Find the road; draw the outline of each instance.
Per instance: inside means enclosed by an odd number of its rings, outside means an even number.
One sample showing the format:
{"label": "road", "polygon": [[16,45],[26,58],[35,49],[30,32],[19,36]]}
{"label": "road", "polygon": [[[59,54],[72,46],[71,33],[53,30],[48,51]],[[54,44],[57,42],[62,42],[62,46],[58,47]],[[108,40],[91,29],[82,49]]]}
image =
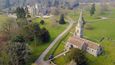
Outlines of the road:
{"label": "road", "polygon": [[49,64],[45,62],[44,59],[46,55],[47,55],[50,50],[56,43],[57,42],[62,38],[64,34],[65,34],[70,30],[74,23],[73,21],[68,20],[69,26],[60,34],[58,36],[49,46],[40,56],[35,62],[36,65],[47,65]]}

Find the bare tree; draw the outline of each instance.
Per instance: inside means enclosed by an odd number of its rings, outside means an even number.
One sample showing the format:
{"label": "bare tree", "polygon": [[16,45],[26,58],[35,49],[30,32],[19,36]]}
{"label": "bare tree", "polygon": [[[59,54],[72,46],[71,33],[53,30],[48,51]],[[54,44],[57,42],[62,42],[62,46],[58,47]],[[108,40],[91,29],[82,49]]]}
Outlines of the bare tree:
{"label": "bare tree", "polygon": [[13,19],[9,19],[7,20],[8,22],[3,23],[1,32],[4,33],[6,34],[4,35],[7,35],[10,40],[11,38],[11,36],[15,34],[15,32],[16,34],[18,30],[18,26],[15,20]]}
{"label": "bare tree", "polygon": [[100,14],[102,14],[108,11],[109,11],[109,7],[108,4],[109,0],[101,0],[100,7]]}
{"label": "bare tree", "polygon": [[[9,65],[9,57],[7,53],[7,46],[5,45],[0,45],[3,47],[0,47],[0,65]],[[2,42],[2,44],[6,44],[4,43]]]}

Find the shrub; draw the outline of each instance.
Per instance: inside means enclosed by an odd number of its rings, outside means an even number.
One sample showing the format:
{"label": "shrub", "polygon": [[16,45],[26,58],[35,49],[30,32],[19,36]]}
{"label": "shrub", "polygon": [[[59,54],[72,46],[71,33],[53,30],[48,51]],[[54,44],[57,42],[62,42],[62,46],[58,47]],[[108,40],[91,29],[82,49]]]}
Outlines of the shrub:
{"label": "shrub", "polygon": [[41,24],[43,25],[45,22],[44,20],[41,20],[40,23]]}

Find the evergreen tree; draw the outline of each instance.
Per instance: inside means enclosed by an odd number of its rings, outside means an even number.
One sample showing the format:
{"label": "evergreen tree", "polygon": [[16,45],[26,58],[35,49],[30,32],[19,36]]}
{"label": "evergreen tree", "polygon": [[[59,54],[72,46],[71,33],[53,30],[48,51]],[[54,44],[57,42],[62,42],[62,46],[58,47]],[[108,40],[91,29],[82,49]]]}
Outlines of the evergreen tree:
{"label": "evergreen tree", "polygon": [[59,24],[65,24],[64,15],[65,14],[61,14],[59,22]]}
{"label": "evergreen tree", "polygon": [[19,7],[17,7],[16,11],[17,19],[22,18],[26,18],[26,13],[24,9],[25,8]]}
{"label": "evergreen tree", "polygon": [[48,42],[50,39],[50,35],[47,29],[46,28],[42,28],[41,31],[40,36],[40,40],[43,42]]}
{"label": "evergreen tree", "polygon": [[33,40],[37,41],[35,40],[42,42],[48,42],[50,39],[50,35],[47,29],[46,28],[42,28],[42,30],[39,25],[40,24],[34,23],[33,26],[34,33],[34,37],[35,39]]}
{"label": "evergreen tree", "polygon": [[95,4],[92,4],[90,11],[90,14],[91,16],[95,14],[96,9],[95,8]]}

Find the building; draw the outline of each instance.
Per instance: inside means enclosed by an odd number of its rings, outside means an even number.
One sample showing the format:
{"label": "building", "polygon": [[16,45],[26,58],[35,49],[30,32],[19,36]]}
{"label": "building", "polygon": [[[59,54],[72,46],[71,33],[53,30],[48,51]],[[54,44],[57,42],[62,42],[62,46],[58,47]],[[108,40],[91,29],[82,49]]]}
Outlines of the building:
{"label": "building", "polygon": [[80,14],[80,15],[77,26],[76,25],[76,30],[74,36],[81,37],[79,38],[83,37],[83,31],[85,22],[83,17],[82,14],[82,10]]}
{"label": "building", "polygon": [[30,15],[35,16],[39,15],[39,9],[38,4],[34,4],[36,5],[28,5],[26,6]]}
{"label": "building", "polygon": [[82,11],[81,11],[80,15],[77,26],[76,25],[76,29],[75,32],[73,36],[69,38],[65,46],[66,49],[74,48],[78,48],[78,49],[86,51],[91,54],[95,56],[97,56],[101,54],[102,52],[102,46],[101,45],[91,41],[83,38],[83,34],[84,26],[85,22],[83,18]]}

